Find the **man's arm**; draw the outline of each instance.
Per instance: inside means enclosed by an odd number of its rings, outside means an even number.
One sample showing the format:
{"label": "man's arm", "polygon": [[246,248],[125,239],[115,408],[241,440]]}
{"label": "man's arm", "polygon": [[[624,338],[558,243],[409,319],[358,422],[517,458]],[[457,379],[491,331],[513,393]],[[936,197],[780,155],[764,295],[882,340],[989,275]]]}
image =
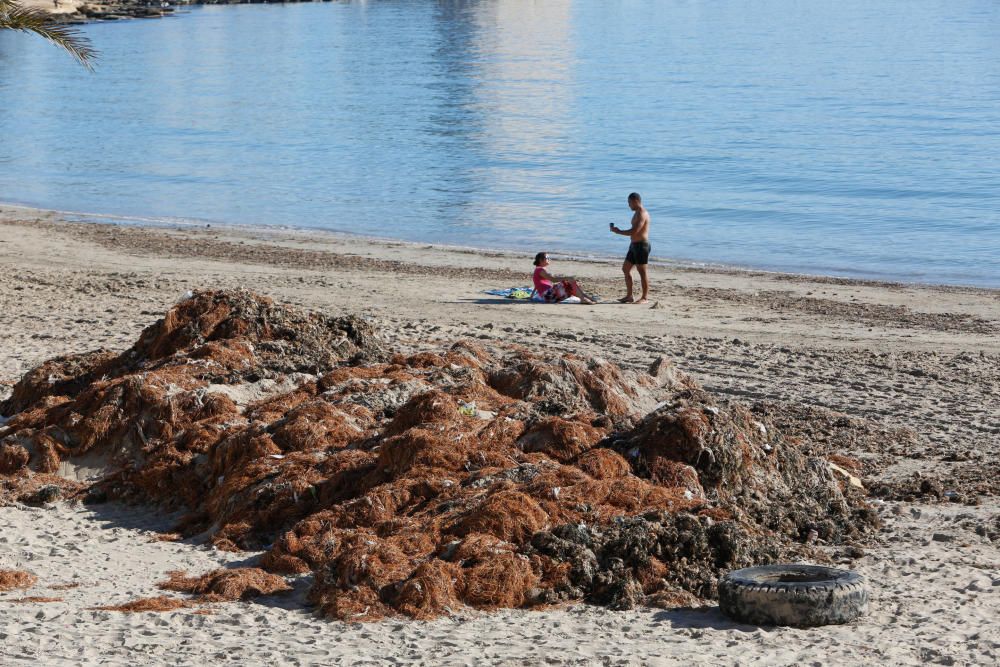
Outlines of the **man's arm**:
{"label": "man's arm", "polygon": [[621,235],[630,236],[641,228],[643,219],[641,215],[637,212],[633,216],[630,223],[631,227],[627,229],[621,229],[614,225],[611,226],[611,232]]}

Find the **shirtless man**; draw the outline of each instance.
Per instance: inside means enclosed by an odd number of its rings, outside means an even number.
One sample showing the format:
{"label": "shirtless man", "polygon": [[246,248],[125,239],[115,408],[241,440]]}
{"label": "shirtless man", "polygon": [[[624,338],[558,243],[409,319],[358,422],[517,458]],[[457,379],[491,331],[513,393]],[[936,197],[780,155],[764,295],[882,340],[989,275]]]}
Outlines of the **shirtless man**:
{"label": "shirtless man", "polygon": [[[628,206],[634,212],[629,229],[620,229],[612,223],[610,227],[611,232],[630,237],[631,241],[622,269],[624,273],[627,293],[623,298],[618,300],[622,303],[646,304],[648,300],[648,289],[647,266],[651,247],[649,241],[650,216],[642,205],[641,196],[633,191],[628,198]],[[637,302],[633,297],[633,279],[631,273],[633,266],[637,269],[641,280],[642,296]]]}

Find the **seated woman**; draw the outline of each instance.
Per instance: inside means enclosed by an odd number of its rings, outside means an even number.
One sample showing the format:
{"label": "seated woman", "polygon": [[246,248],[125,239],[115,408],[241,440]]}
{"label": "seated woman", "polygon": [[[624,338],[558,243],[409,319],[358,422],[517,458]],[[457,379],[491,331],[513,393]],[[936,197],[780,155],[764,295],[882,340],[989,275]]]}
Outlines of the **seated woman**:
{"label": "seated woman", "polygon": [[534,288],[538,296],[548,303],[556,303],[567,299],[572,296],[577,296],[582,304],[595,304],[594,300],[583,291],[575,280],[570,278],[561,278],[551,275],[547,270],[549,263],[547,253],[543,252],[537,254],[534,260],[535,269],[533,275]]}

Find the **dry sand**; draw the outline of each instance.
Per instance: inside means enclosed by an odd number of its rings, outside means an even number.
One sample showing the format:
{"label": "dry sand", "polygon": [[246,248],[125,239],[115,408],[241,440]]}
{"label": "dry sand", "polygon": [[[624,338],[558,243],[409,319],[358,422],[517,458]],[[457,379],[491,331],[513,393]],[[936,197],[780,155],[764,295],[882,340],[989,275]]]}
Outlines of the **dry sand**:
{"label": "dry sand", "polygon": [[[395,621],[353,626],[314,618],[301,602],[307,581],[297,582],[295,594],[255,602],[193,607],[165,613],[125,614],[87,609],[162,594],[155,586],[171,568],[199,572],[256,557],[211,551],[199,545],[153,541],[171,522],[155,510],[121,507],[0,508],[0,568],[28,569],[40,578],[32,590],[0,593],[0,663],[202,664],[211,662],[322,664],[997,664],[1000,659],[1000,503],[996,494],[1000,485],[1000,292],[665,266],[653,267],[653,306],[547,306],[488,297],[481,290],[526,284],[531,269],[529,257],[301,232],[205,228],[147,228],[65,223],[57,214],[4,206],[0,212],[0,398],[24,371],[51,356],[102,347],[122,349],[189,289],[247,286],[283,301],[329,312],[359,312],[378,318],[401,350],[412,350],[435,338],[471,336],[602,356],[629,367],[643,367],[660,352],[672,357],[710,390],[742,401],[814,406],[873,420],[884,428],[885,440],[838,441],[835,417],[814,433],[866,463],[866,481],[888,499],[878,504],[887,526],[851,567],[869,576],[875,595],[871,613],[855,624],[809,630],[762,629],[730,623],[715,609],[615,612],[583,606],[560,611],[473,613],[432,622]],[[573,275],[606,299],[619,296],[620,276],[616,263],[563,261],[556,256],[553,271]],[[927,494],[914,503],[893,500],[913,494],[921,483],[958,494],[958,503]],[[63,598],[57,602],[14,602],[29,597]],[[890,437],[912,428],[912,442]]]}

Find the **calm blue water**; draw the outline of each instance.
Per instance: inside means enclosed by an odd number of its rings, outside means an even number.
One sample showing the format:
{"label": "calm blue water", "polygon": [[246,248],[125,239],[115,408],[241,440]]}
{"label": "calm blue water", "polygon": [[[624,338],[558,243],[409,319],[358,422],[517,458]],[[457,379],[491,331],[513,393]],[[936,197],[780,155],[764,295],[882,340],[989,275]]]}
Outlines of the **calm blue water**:
{"label": "calm blue water", "polygon": [[795,271],[1000,286],[1000,4],[994,0],[845,0],[838,3],[664,0],[372,0],[329,4],[204,7],[164,20],[89,25],[85,29],[103,55],[94,75],[39,39],[0,34],[0,200],[74,211],[144,217],[324,228],[379,236],[497,248],[621,255],[625,240],[607,233],[608,221],[627,224],[626,193],[640,190],[652,215],[654,256]]}

